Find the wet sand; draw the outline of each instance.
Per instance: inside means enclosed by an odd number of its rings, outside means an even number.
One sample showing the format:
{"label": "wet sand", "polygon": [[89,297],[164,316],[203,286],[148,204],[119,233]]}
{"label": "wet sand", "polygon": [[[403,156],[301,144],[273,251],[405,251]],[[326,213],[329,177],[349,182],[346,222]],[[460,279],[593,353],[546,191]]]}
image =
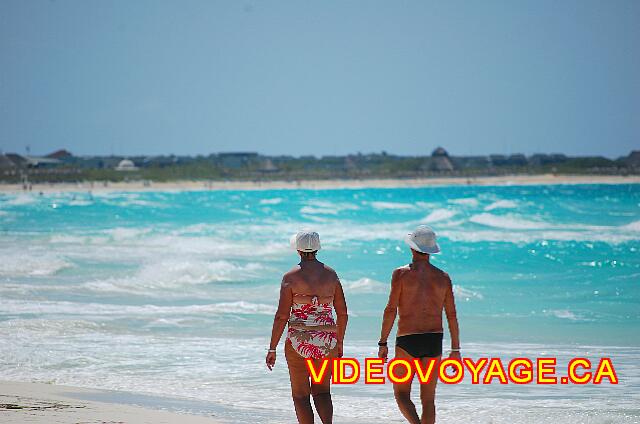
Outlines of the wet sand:
{"label": "wet sand", "polygon": [[209,417],[170,412],[138,406],[133,406],[137,403],[134,395],[121,392],[110,392],[40,383],[32,383],[0,381],[0,422],[10,424],[36,423],[47,424],[91,423],[172,424],[216,424],[224,421]]}

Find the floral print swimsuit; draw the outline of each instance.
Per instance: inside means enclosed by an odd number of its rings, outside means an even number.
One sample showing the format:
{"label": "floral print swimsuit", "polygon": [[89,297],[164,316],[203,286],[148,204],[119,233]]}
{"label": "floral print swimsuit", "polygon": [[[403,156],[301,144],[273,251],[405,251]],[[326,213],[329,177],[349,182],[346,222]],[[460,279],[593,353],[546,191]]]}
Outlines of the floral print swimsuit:
{"label": "floral print swimsuit", "polygon": [[[294,302],[292,305],[287,337],[295,351],[303,357],[317,359],[327,357],[332,349],[337,345],[337,335],[335,330],[327,330],[325,326],[335,326],[335,321],[333,317],[333,303],[318,303],[318,296],[311,296],[311,303],[298,303]],[[323,328],[316,330],[310,329],[310,327],[318,327]],[[307,328],[294,328],[301,325]]]}

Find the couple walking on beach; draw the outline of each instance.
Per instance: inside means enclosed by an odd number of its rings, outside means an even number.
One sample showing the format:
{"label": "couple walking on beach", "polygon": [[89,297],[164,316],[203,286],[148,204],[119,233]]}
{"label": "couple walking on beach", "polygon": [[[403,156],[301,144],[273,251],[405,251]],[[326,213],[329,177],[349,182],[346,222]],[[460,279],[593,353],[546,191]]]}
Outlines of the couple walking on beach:
{"label": "couple walking on beach", "polygon": [[[314,423],[311,399],[323,424],[332,423],[333,407],[330,391],[331,372],[329,367],[321,384],[311,384],[306,358],[312,359],[317,370],[323,358],[338,358],[343,356],[343,344],[348,318],[346,301],[340,281],[334,270],[318,260],[316,256],[321,244],[317,232],[301,231],[292,238],[292,245],[300,254],[301,262],[284,275],[281,285],[279,303],[274,319],[271,340],[266,358],[266,365],[271,370],[276,361],[276,348],[288,323],[285,347],[285,355],[289,370],[294,408],[300,424]],[[410,264],[396,269],[393,273],[388,303],[384,309],[378,355],[386,361],[388,356],[387,339],[393,327],[395,319],[399,315],[397,334],[395,345],[395,358],[408,360],[419,359],[424,367],[431,358],[441,359],[443,334],[442,311],[446,313],[451,339],[450,358],[460,359],[459,332],[451,280],[447,274],[430,263],[430,255],[440,252],[434,231],[429,226],[420,226],[405,239],[411,250],[412,260]],[[421,419],[410,397],[412,378],[405,383],[393,385],[394,395],[401,413],[411,423],[434,423],[436,378],[420,386],[422,413]]]}

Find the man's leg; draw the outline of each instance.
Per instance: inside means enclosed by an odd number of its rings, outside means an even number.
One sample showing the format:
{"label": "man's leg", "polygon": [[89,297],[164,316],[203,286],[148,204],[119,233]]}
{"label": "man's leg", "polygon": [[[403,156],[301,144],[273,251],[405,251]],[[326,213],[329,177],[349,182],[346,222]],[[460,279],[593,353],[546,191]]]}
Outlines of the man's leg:
{"label": "man's leg", "polygon": [[310,385],[309,372],[305,362],[305,359],[294,350],[289,341],[285,341],[285,356],[287,361],[290,377],[293,401],[297,418],[300,424],[314,424],[314,416],[310,401],[310,397],[311,389]]}
{"label": "man's leg", "polygon": [[[413,379],[413,372],[412,377],[408,382],[400,384],[394,384],[394,395],[399,408],[402,414],[410,424],[420,424],[420,419],[416,411],[415,404],[412,402],[410,397],[411,393],[411,387]],[[414,358],[401,348],[397,347],[395,349],[395,358],[400,359],[406,359],[411,363]]]}
{"label": "man's leg", "polygon": [[[437,357],[432,377],[428,384],[421,384],[420,388],[420,392],[422,407],[422,413],[421,424],[434,424],[436,415],[435,406],[435,394],[438,378],[438,374],[440,359],[442,357]],[[431,358],[426,357],[420,359],[423,369],[427,367],[427,363]]]}

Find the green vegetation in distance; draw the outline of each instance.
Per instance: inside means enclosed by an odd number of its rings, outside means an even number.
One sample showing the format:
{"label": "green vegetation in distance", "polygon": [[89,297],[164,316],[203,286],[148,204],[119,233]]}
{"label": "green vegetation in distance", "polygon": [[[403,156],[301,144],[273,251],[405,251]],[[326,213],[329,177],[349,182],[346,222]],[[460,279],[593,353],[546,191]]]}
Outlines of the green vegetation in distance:
{"label": "green vegetation in distance", "polygon": [[628,156],[615,159],[600,157],[570,157],[560,154],[540,154],[527,157],[523,155],[451,156],[442,148],[436,148],[430,156],[399,156],[383,153],[316,157],[266,156],[255,153],[222,153],[205,156],[136,156],[132,157],[112,156],[77,157],[64,150],[58,151],[44,157],[24,156],[15,154],[0,155],[0,181],[8,183],[29,182],[59,182],[144,180],[161,182],[181,180],[226,181],[284,181],[338,179],[373,179],[447,177],[470,177],[512,175],[558,174],[595,175],[640,175],[640,151],[631,152]]}

